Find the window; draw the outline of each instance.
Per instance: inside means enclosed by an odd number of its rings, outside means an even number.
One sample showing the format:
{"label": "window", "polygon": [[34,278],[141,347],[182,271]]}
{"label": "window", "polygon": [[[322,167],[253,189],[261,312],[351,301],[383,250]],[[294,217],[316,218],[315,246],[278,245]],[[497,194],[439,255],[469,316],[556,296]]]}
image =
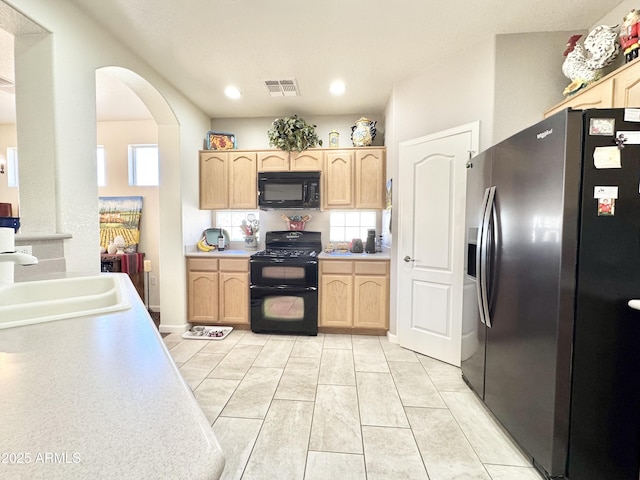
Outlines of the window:
{"label": "window", "polygon": [[248,215],[253,214],[253,215],[257,221],[259,218],[259,211],[218,211],[216,214],[216,227],[225,229],[229,234],[230,241],[243,241],[244,237],[240,228],[243,220],[247,221],[247,224],[251,223],[247,220]]}
{"label": "window", "polygon": [[105,157],[104,146],[99,145],[97,148],[97,182],[98,186],[102,187],[106,185],[106,174]]}
{"label": "window", "polygon": [[[17,147],[7,147],[7,163],[8,187],[19,187],[18,161],[18,156]],[[105,161],[104,146],[97,146],[97,178],[98,186],[106,186],[106,168]]]}
{"label": "window", "polygon": [[376,211],[332,211],[330,215],[330,242],[341,242],[350,241],[355,238],[359,238],[365,240],[367,237],[368,230],[376,228]]}
{"label": "window", "polygon": [[7,147],[7,171],[8,179],[7,177],[8,187],[19,187],[18,162],[18,156],[17,147]]}
{"label": "window", "polygon": [[158,149],[157,145],[129,145],[129,186],[159,186],[159,164]]}

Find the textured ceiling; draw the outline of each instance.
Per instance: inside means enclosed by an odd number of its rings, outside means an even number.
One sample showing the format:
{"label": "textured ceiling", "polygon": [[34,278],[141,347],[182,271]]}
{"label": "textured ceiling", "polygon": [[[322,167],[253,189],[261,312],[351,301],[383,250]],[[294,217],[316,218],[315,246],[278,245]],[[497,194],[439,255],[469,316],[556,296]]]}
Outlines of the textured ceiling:
{"label": "textured ceiling", "polygon": [[[497,34],[587,29],[619,4],[621,0],[531,0],[527,2],[508,0],[490,0],[470,3],[462,0],[374,0],[367,2],[343,0],[308,1],[290,0],[189,0],[105,0],[99,1],[71,0],[151,65],[172,84],[212,118],[272,116],[297,113],[304,115],[358,114],[362,112],[383,112],[394,84],[416,72],[436,64],[445,57],[455,56],[462,62],[473,53],[473,45]],[[299,97],[270,97],[262,82],[266,80],[296,78],[301,93]],[[329,84],[339,77],[348,87],[344,96],[334,97],[328,92]],[[244,94],[240,100],[227,100],[222,90],[232,83]],[[126,88],[112,82],[110,89],[126,96]],[[116,102],[109,102],[113,110],[107,115],[110,120],[118,116]]]}

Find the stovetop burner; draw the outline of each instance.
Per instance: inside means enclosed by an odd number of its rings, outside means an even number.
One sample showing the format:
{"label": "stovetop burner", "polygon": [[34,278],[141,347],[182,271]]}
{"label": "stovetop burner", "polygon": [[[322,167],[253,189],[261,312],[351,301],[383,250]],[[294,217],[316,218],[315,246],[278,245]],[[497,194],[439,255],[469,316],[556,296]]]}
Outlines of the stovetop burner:
{"label": "stovetop burner", "polygon": [[315,258],[322,251],[321,236],[320,232],[290,231],[271,231],[266,233],[265,250],[259,251],[252,255],[252,257],[294,258],[301,258],[308,257]]}
{"label": "stovetop burner", "polygon": [[254,256],[284,257],[304,257],[306,256],[315,257],[319,254],[316,250],[308,249],[287,249],[279,248],[277,249],[268,249],[261,251],[255,253]]}

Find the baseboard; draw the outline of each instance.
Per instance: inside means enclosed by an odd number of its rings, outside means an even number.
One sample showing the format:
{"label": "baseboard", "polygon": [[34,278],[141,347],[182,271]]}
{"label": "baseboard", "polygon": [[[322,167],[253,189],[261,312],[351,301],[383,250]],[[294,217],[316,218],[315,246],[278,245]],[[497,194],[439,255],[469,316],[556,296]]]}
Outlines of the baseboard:
{"label": "baseboard", "polygon": [[387,334],[387,339],[388,339],[390,343],[398,344],[397,336],[388,331]]}
{"label": "baseboard", "polygon": [[384,329],[368,329],[356,328],[334,327],[324,327],[318,326],[318,333],[337,334],[366,335],[384,336],[388,330]]}
{"label": "baseboard", "polygon": [[181,334],[189,330],[190,326],[188,323],[186,323],[182,325],[165,325],[161,323],[159,327],[160,334],[161,333],[177,333]]}

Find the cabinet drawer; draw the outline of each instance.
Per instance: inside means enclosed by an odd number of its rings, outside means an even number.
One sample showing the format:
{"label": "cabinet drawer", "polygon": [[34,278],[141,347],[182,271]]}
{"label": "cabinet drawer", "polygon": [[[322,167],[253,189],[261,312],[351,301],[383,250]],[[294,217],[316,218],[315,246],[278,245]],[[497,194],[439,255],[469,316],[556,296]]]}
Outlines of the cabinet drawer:
{"label": "cabinet drawer", "polygon": [[219,267],[220,271],[231,272],[248,272],[248,259],[219,259]]}
{"label": "cabinet drawer", "polygon": [[351,274],[353,271],[353,262],[347,261],[336,261],[331,260],[327,261],[321,261],[321,272],[324,274]]}
{"label": "cabinet drawer", "polygon": [[363,261],[355,262],[355,274],[374,275],[387,275],[389,268],[389,262],[383,261]]}
{"label": "cabinet drawer", "polygon": [[191,271],[214,271],[214,272],[218,270],[218,260],[210,258],[188,258],[188,270]]}

